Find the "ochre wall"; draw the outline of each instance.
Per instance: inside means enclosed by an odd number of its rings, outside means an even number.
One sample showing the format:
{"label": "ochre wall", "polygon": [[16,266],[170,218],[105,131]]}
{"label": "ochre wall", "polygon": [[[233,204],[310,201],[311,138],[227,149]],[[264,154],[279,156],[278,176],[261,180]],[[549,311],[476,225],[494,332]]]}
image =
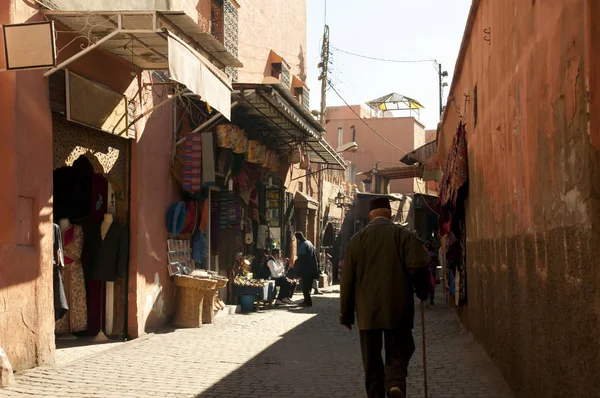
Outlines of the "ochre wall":
{"label": "ochre wall", "polygon": [[[586,59],[591,83],[598,88],[598,29],[585,24],[584,2],[571,0],[561,2],[508,0],[500,2],[482,0],[474,21],[461,68],[457,69],[440,134],[437,158],[443,166],[461,115],[466,123],[469,159],[469,194],[466,208],[468,305],[460,311],[461,318],[491,355],[520,397],[593,397],[600,387],[600,342],[594,337],[600,334],[600,278],[597,260],[600,243],[598,228],[600,192],[598,188],[600,159],[598,133],[597,89],[589,104],[586,99]],[[598,5],[593,5],[590,21],[598,20]],[[491,43],[484,40],[484,29],[491,28]],[[592,47],[596,50],[593,58],[584,56]],[[588,110],[593,118],[588,126]],[[477,103],[477,123],[474,118]]]}

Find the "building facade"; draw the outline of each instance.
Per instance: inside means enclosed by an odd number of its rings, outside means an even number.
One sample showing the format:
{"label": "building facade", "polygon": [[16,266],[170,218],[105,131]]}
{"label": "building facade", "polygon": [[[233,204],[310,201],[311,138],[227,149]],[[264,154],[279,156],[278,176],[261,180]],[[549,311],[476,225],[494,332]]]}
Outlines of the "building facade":
{"label": "building facade", "polygon": [[[170,321],[175,310],[174,285],[167,271],[169,234],[165,226],[165,217],[170,205],[184,198],[176,168],[180,145],[199,123],[211,121],[218,103],[209,104],[182,96],[164,71],[170,67],[163,37],[156,42],[151,34],[143,39],[136,36],[117,37],[119,45],[96,48],[92,26],[115,29],[119,19],[134,18],[139,30],[141,18],[157,18],[163,33],[173,34],[187,47],[211,60],[207,68],[220,79],[233,81],[232,98],[245,94],[243,83],[254,84],[263,97],[278,98],[281,114],[301,113],[304,120],[298,125],[288,122],[294,132],[313,131],[315,143],[331,159],[336,158],[335,152],[319,141],[320,129],[301,106],[308,103],[308,89],[305,85],[306,1],[295,1],[293,7],[278,7],[275,1],[258,0],[245,2],[242,6],[233,0],[120,2],[64,0],[31,2],[13,0],[0,4],[0,24],[12,24],[53,19],[57,27],[58,64],[69,59],[69,65],[45,77],[46,70],[0,71],[0,120],[3,157],[0,166],[4,184],[0,217],[6,225],[0,237],[0,345],[6,352],[15,371],[52,363],[55,346],[55,328],[53,302],[53,224],[66,217],[85,225],[86,217],[101,219],[108,212],[123,229],[123,244],[127,246],[126,269],[104,285],[88,287],[88,306],[98,305],[99,310],[87,319],[88,327],[115,336],[134,338],[162,327]],[[287,190],[283,204],[288,208],[300,182],[312,187],[314,173],[284,161],[282,167],[273,177],[280,178]],[[103,104],[100,98],[114,100],[120,107],[120,121],[110,130],[89,115]],[[82,186],[98,195],[92,215],[81,218],[71,213],[73,198],[81,194]],[[232,123],[249,123],[248,112],[242,108],[232,111]],[[266,78],[279,80],[285,88],[261,86]],[[107,293],[113,298],[109,317],[102,309]],[[202,168],[217,170],[219,165],[209,163]],[[5,63],[4,52],[0,51],[0,65]],[[90,290],[100,295],[90,301]],[[85,54],[72,59],[82,48]],[[319,219],[313,211],[313,226]],[[82,27],[76,24],[85,20],[88,24]],[[76,111],[81,119],[74,123]]]}
{"label": "building facade", "polygon": [[[376,167],[384,168],[399,164],[399,159],[407,153],[425,144],[425,128],[415,117],[374,117],[372,110],[365,106],[356,105],[351,108],[345,107],[327,107],[326,112],[326,121],[327,139],[332,147],[337,148],[349,142],[355,142],[358,146],[356,151],[345,153],[344,157],[349,163],[351,183],[361,186],[362,180],[358,173],[366,172]],[[417,179],[394,180],[390,187],[391,192],[400,193],[409,193],[418,192]],[[360,120],[357,114],[366,120],[370,126],[403,151],[402,152],[392,146],[379,137],[364,123]]]}
{"label": "building facade", "polygon": [[595,337],[600,329],[598,268],[596,262],[600,240],[597,226],[600,218],[598,180],[600,146],[598,52],[600,32],[594,22],[600,15],[600,4],[594,1],[503,1],[474,0],[472,5],[458,59],[445,113],[438,132],[438,152],[429,163],[439,162],[445,170],[460,121],[465,123],[468,158],[468,187],[463,205],[453,217],[464,217],[465,235],[466,294],[459,311],[462,320],[499,366],[518,396],[593,396],[600,386],[599,371],[600,344]]}

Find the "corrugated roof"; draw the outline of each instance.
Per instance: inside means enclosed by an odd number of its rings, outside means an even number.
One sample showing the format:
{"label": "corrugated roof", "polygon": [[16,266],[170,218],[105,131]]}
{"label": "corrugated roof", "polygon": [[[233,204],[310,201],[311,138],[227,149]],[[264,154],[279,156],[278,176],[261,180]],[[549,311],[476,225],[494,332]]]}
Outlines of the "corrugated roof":
{"label": "corrugated roof", "polygon": [[300,145],[304,148],[309,155],[311,162],[328,164],[341,169],[346,169],[346,163],[335,151],[323,137],[325,130],[301,104],[283,87],[277,84],[255,84],[233,83],[234,99],[238,104],[232,113],[234,122],[243,126],[247,125],[254,130],[262,130],[265,134],[265,139],[270,139],[273,147],[283,150],[290,150]]}
{"label": "corrugated roof", "polygon": [[437,141],[433,141],[412,151],[404,156],[400,161],[407,165],[412,165],[416,163],[424,164],[431,157],[436,153],[437,149]]}

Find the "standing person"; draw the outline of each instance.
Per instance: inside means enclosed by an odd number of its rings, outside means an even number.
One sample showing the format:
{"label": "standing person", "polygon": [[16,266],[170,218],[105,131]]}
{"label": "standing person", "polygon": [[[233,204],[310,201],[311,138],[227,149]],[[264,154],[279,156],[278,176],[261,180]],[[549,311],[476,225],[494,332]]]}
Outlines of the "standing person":
{"label": "standing person", "polygon": [[279,249],[273,249],[267,260],[267,265],[270,271],[271,277],[275,282],[275,285],[280,288],[277,299],[275,304],[277,305],[292,304],[291,298],[293,295],[296,285],[297,284],[286,276],[285,264],[281,258]]}
{"label": "standing person", "polygon": [[297,242],[297,252],[298,256],[295,268],[296,268],[297,274],[301,279],[302,290],[304,297],[304,301],[302,305],[310,308],[312,305],[311,291],[313,287],[313,280],[319,276],[319,259],[316,250],[311,242],[305,238],[302,232],[296,232],[295,235]]}
{"label": "standing person", "polygon": [[436,278],[435,276],[437,272],[438,261],[437,252],[433,248],[431,243],[427,242],[424,247],[428,255],[429,259],[428,267],[430,272],[429,295],[429,304],[434,305],[435,294],[436,282]]}
{"label": "standing person", "polygon": [[[429,292],[429,271],[427,267],[429,260],[420,240],[405,228],[395,225],[391,220],[391,207],[388,199],[382,198],[371,201],[369,215],[371,222],[351,239],[346,253],[341,283],[341,302],[340,323],[350,330],[355,320],[355,310],[358,323],[366,389],[369,398],[386,396],[396,398],[405,397],[408,366],[415,349],[412,333],[414,313],[414,289],[421,300],[426,300]],[[383,337],[385,341],[385,368],[382,358]]]}

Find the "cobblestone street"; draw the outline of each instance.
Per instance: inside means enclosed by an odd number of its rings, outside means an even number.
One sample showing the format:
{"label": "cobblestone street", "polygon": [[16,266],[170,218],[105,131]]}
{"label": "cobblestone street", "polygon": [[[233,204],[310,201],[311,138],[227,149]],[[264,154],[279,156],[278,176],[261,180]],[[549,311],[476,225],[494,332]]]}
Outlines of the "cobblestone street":
{"label": "cobblestone street", "polygon": [[[310,309],[275,309],[247,315],[232,315],[219,319],[216,324],[196,329],[172,331],[153,335],[122,344],[115,344],[100,352],[96,346],[86,358],[79,352],[70,362],[64,354],[55,368],[37,368],[18,376],[16,384],[0,392],[0,397],[34,396],[39,397],[303,397],[365,397],[357,331],[349,332],[338,324],[338,295],[334,293],[315,298],[315,306]],[[463,332],[451,310],[440,305],[426,311],[426,321],[428,344],[429,396],[433,398],[452,397],[512,397],[502,378],[478,346]],[[421,331],[418,327],[414,330],[416,349],[409,377],[409,397],[423,396],[421,364]]]}

